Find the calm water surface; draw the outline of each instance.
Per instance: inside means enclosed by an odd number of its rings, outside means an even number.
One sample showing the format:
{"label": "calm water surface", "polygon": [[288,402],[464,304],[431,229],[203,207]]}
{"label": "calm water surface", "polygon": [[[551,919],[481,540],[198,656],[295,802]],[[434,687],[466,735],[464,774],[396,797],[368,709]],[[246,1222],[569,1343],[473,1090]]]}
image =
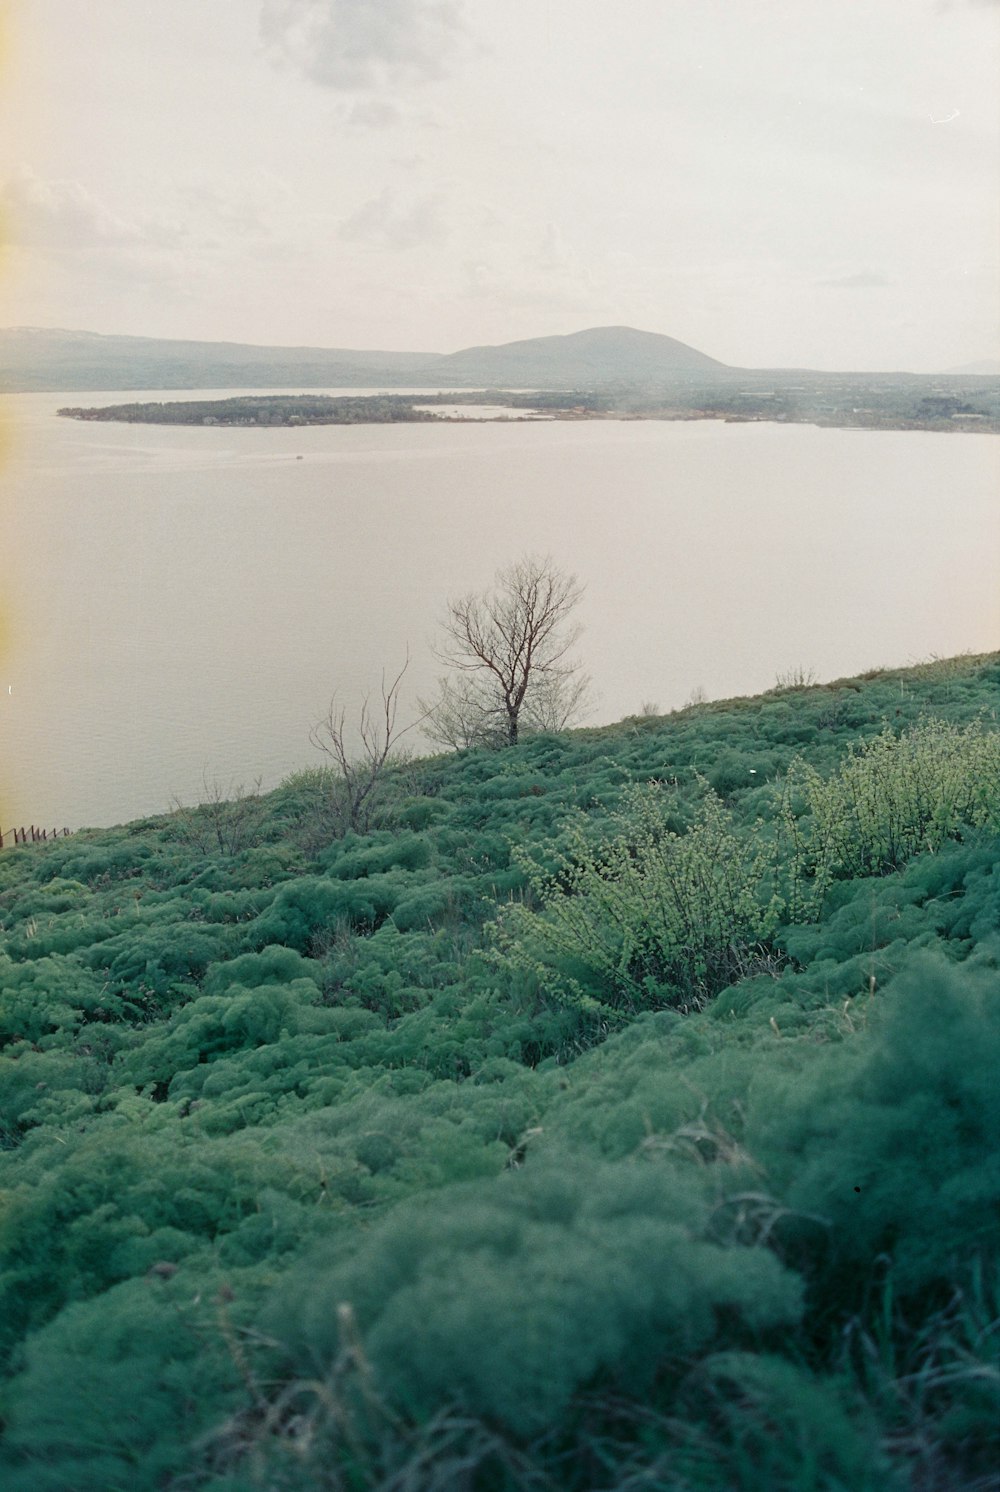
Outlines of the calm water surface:
{"label": "calm water surface", "polygon": [[593,722],[615,720],[653,700],[664,710],[683,703],[696,687],[715,698],[769,688],[780,671],[803,666],[824,680],[873,666],[999,646],[1000,442],[993,436],[848,431],[759,424],[621,422],[412,425],[286,429],[174,428],[81,423],[55,417],[59,405],[137,398],[124,394],[20,395],[5,400],[7,440],[0,514],[3,578],[0,668],[0,823],[103,824],[197,800],[204,782],[276,784],[289,770],[318,761],[307,735],[335,692],[349,710],[411,651],[405,703],[411,715],[439,672],[430,650],[444,597],[487,584],[498,566],[526,551],[549,552],[586,584],[580,650],[598,694]]}

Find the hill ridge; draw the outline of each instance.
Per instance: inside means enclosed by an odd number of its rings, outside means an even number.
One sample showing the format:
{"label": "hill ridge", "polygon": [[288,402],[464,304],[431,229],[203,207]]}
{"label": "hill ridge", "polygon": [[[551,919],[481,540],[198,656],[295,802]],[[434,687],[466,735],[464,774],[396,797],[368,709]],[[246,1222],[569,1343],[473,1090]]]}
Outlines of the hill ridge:
{"label": "hill ridge", "polygon": [[653,377],[724,373],[725,365],[675,338],[626,326],[609,326],[497,344],[481,344],[449,353],[171,339],[60,328],[10,327],[0,329],[0,386],[8,391],[165,388],[207,388],[253,386],[347,386],[361,382],[390,385],[417,381],[425,374],[435,383],[489,384],[496,379],[570,386],[583,382],[641,381]]}

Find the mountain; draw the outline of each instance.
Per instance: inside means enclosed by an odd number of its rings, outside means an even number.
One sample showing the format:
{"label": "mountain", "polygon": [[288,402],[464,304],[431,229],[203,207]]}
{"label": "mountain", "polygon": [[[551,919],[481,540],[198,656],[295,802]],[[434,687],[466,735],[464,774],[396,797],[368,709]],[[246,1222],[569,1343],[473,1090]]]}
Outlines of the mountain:
{"label": "mountain", "polygon": [[473,347],[441,358],[435,366],[435,374],[447,380],[503,384],[516,381],[532,385],[570,387],[615,382],[640,382],[686,375],[709,375],[728,371],[725,365],[672,337],[614,325],[563,335],[517,341],[497,346]]}
{"label": "mountain", "polygon": [[492,346],[473,347],[451,354],[374,351],[169,340],[58,329],[15,327],[0,330],[0,391],[54,391],[385,386],[497,386],[571,388],[725,374],[724,364],[670,337],[624,327],[607,327]]}
{"label": "mountain", "polygon": [[59,391],[322,386],[369,386],[373,383],[408,384],[434,366],[441,355],[306,347],[282,347],[110,335],[75,330],[19,327],[0,329],[0,390],[11,391]]}

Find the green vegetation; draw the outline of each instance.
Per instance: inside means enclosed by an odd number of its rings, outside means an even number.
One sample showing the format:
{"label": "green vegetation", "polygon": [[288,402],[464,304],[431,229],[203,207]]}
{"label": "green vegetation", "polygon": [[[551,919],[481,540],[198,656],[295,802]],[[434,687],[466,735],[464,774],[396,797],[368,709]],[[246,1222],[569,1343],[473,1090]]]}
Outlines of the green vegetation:
{"label": "green vegetation", "polygon": [[993,1488],[1000,1443],[1000,1084],[1000,654],[640,716],[600,730],[525,733],[516,746],[385,765],[359,833],[338,809],[336,768],[298,773],[277,789],[0,854],[0,1349],[4,1492],[321,1492],[639,1488],[685,1492],[939,1492]]}
{"label": "green vegetation", "polygon": [[415,398],[391,395],[334,397],[315,395],[255,395],[213,400],[148,401],[90,408],[66,407],[58,409],[58,415],[92,421],[189,425],[287,426],[430,421],[433,415],[415,407]]}
{"label": "green vegetation", "polygon": [[955,431],[992,434],[1000,430],[1000,379],[988,376],[786,373],[780,371],[724,370],[707,379],[695,376],[600,379],[594,384],[554,390],[526,374],[519,380],[532,388],[529,394],[494,388],[485,391],[357,396],[301,395],[253,395],[214,400],[162,401],[91,407],[63,407],[57,413],[74,418],[162,424],[263,426],[431,421],[450,418],[446,408],[437,413],[434,406],[484,406],[483,419],[507,418],[494,412],[498,407],[560,419],[710,419],[802,423],[846,428]]}

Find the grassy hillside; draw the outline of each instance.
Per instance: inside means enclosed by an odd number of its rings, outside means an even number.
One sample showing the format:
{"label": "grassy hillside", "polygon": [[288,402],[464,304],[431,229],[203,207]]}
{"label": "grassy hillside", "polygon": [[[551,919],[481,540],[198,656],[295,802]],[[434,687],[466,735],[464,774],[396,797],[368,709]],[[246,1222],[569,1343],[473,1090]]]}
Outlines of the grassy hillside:
{"label": "grassy hillside", "polygon": [[272,792],[0,854],[0,1346],[4,1368],[0,1483],[7,1492],[310,1492],[314,1489],[667,1489],[671,1492],[936,1492],[996,1488],[1000,1402],[998,1236],[1000,1097],[1000,654],[772,693],[396,767],[368,835],[340,834],[336,778],[307,770]]}

